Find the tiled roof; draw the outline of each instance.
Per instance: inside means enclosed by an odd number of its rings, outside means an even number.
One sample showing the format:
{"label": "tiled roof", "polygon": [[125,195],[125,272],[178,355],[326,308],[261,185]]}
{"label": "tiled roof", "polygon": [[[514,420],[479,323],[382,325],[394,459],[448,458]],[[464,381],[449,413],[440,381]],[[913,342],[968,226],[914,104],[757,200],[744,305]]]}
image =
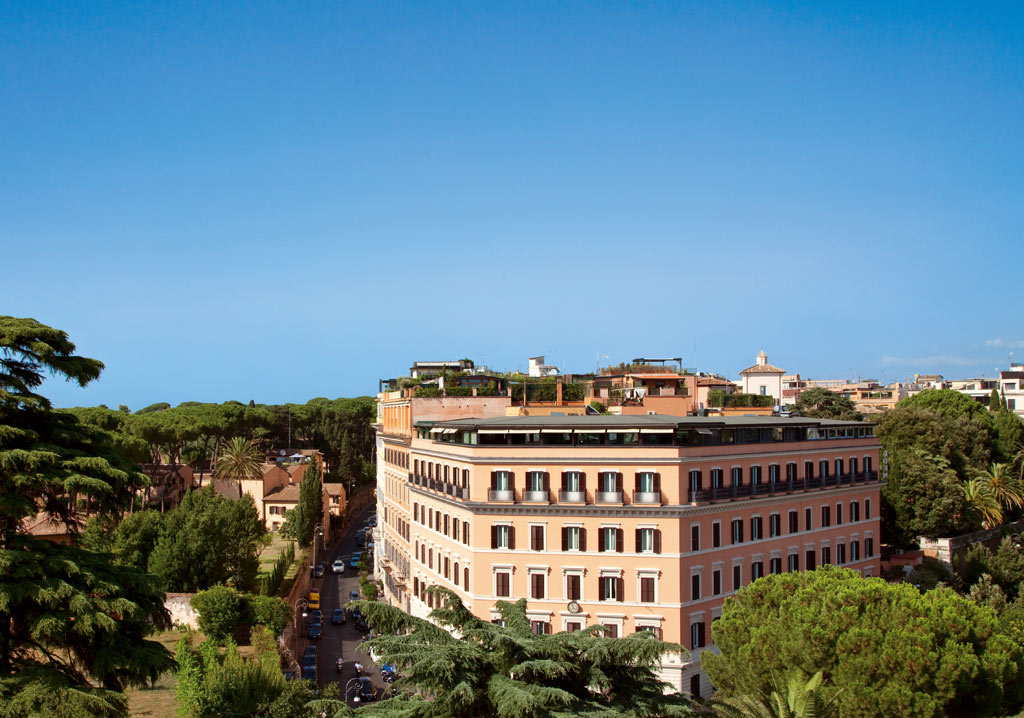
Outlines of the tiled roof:
{"label": "tiled roof", "polygon": [[785,370],[767,363],[762,365],[755,365],[747,368],[740,372],[741,375],[746,374],[785,374]]}
{"label": "tiled roof", "polygon": [[283,487],[276,487],[264,496],[264,502],[277,503],[298,503],[300,492],[300,487],[295,485]]}
{"label": "tiled roof", "polygon": [[324,491],[329,494],[340,495],[344,493],[344,485],[341,483],[327,482],[322,484]]}

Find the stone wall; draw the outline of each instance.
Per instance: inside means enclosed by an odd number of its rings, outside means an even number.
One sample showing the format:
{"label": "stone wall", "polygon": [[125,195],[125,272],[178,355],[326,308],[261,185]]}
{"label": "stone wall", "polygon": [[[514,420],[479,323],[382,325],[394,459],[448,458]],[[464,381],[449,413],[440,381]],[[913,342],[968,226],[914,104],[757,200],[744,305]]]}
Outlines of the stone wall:
{"label": "stone wall", "polygon": [[1024,520],[1013,523],[1004,525],[991,529],[978,531],[957,536],[932,539],[924,537],[919,537],[919,544],[924,555],[938,560],[952,570],[965,559],[967,553],[973,545],[981,544],[993,550],[997,549],[1005,535],[1018,534],[1024,529]]}
{"label": "stone wall", "polygon": [[191,606],[190,601],[194,594],[188,593],[167,593],[164,605],[170,614],[172,624],[176,626],[187,626],[193,629],[199,629],[198,620],[199,614],[197,610]]}

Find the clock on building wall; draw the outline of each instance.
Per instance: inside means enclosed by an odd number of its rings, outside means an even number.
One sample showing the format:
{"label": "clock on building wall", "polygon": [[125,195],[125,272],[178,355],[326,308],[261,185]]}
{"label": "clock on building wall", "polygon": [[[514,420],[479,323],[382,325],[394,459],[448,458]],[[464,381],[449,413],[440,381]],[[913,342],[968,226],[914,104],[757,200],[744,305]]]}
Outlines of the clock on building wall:
{"label": "clock on building wall", "polygon": [[575,614],[579,613],[581,610],[581,608],[577,601],[570,601],[567,607],[569,612]]}

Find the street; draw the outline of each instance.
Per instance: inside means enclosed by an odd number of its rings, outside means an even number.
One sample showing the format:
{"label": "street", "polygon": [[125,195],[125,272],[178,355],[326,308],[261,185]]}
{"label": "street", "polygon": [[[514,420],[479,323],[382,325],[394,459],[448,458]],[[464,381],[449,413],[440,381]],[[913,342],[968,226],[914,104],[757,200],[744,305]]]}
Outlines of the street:
{"label": "street", "polygon": [[[330,622],[334,608],[347,607],[350,591],[359,590],[359,571],[348,566],[349,560],[355,552],[366,552],[365,548],[357,547],[356,533],[364,527],[375,507],[370,505],[355,516],[352,525],[334,549],[317,556],[317,561],[324,561],[328,567],[322,578],[313,580],[313,586],[320,589],[323,615],[323,635],[319,640],[307,641],[304,635],[300,643],[301,648],[311,644],[318,647],[317,681],[322,687],[334,681],[339,684],[339,694],[344,694],[345,685],[355,677],[354,662],[359,661],[363,667],[363,674],[369,677],[378,691],[378,697],[382,696],[386,685],[380,677],[379,667],[374,664],[367,653],[356,648],[366,636],[358,630],[352,617],[346,608],[347,623],[343,625],[335,625]],[[331,563],[339,558],[345,562],[345,571],[341,574],[331,573]],[[335,662],[340,655],[344,661],[343,669],[339,674]]]}

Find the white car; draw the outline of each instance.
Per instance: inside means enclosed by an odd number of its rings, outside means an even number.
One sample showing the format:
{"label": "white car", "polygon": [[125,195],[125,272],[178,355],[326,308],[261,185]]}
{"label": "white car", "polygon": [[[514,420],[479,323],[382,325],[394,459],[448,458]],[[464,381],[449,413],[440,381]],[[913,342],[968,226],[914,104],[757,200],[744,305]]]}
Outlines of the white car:
{"label": "white car", "polygon": [[345,564],[342,559],[338,559],[333,562],[332,567],[332,573],[337,574],[343,573],[345,568]]}

